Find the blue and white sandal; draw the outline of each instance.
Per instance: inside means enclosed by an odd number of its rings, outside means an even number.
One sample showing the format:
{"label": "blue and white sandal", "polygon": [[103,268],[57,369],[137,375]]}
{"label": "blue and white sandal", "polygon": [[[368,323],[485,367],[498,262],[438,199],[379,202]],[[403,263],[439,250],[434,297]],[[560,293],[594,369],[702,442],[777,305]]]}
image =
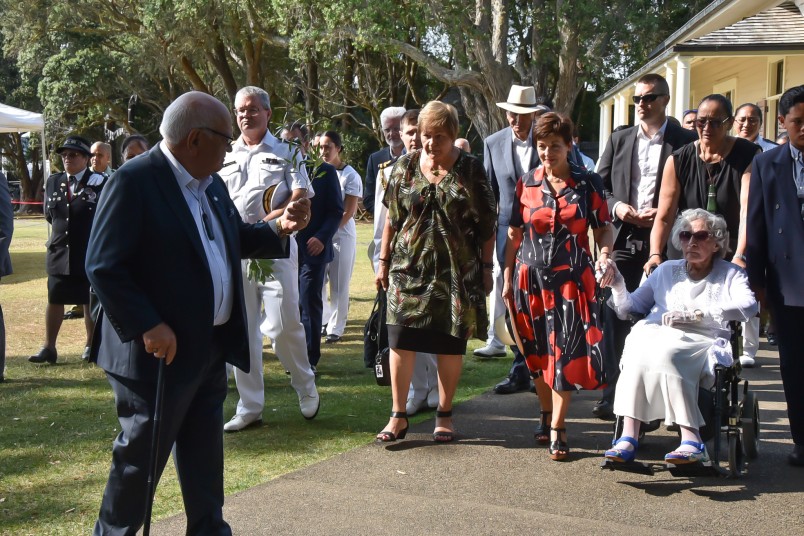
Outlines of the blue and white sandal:
{"label": "blue and white sandal", "polygon": [[637,440],[629,436],[622,436],[612,442],[612,446],[614,446],[621,442],[626,442],[630,444],[634,447],[632,450],[612,448],[604,452],[604,457],[609,460],[620,463],[626,463],[634,461],[638,445]]}
{"label": "blue and white sandal", "polygon": [[673,465],[696,463],[709,461],[709,457],[706,448],[705,443],[700,443],[693,441],[686,440],[681,442],[681,445],[686,445],[695,447],[696,451],[681,451],[675,450],[665,455],[665,462],[675,464]]}

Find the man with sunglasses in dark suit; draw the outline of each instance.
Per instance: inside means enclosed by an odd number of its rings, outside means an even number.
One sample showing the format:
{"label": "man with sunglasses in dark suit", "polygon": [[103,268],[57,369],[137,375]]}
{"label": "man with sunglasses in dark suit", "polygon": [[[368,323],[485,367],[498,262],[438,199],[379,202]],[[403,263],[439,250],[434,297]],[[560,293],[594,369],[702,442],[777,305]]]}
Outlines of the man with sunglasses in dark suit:
{"label": "man with sunglasses in dark suit", "polygon": [[[655,216],[664,164],[672,152],[697,138],[697,134],[668,122],[665,111],[670,99],[668,82],[661,76],[650,72],[638,80],[633,98],[640,121],[639,125],[612,133],[596,170],[603,180],[610,212],[614,226],[614,245],[611,256],[624,277],[627,289],[632,292],[639,286],[644,267],[650,255],[664,252],[649,252],[650,233]],[[604,307],[602,311],[604,322],[604,354],[606,361],[607,386],[600,401],[596,404],[593,413],[601,419],[612,416],[612,405],[619,369],[619,361],[630,325],[627,321],[619,320],[609,307]]]}

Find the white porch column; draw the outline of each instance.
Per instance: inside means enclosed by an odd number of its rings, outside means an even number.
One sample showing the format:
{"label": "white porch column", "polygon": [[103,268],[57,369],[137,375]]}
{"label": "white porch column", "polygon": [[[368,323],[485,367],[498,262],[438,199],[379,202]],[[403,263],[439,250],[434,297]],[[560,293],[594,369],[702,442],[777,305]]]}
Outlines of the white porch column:
{"label": "white porch column", "polygon": [[683,56],[676,56],[676,68],[677,72],[675,90],[676,96],[674,116],[680,120],[683,118],[683,113],[690,105],[689,101],[690,97],[690,58]]}
{"label": "white porch column", "polygon": [[604,151],[612,129],[611,101],[605,101],[600,104],[600,115],[599,138],[599,146],[598,155],[602,155]]}
{"label": "white porch column", "polygon": [[[668,87],[670,91],[670,99],[665,111],[666,115],[675,116],[675,105],[677,101],[677,96],[674,90],[676,81],[675,71],[671,62],[669,62],[664,64],[665,70],[664,76],[668,84]],[[678,117],[679,121],[682,118]]]}
{"label": "white porch column", "polygon": [[620,93],[617,97],[617,107],[615,111],[617,119],[616,124],[617,126],[629,123],[628,122],[628,114],[627,93]]}

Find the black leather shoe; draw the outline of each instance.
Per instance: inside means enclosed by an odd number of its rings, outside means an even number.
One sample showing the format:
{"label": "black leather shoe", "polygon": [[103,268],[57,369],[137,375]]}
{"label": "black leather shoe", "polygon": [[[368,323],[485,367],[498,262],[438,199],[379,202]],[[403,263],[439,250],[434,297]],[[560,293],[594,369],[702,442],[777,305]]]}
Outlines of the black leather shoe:
{"label": "black leather shoe", "polygon": [[38,354],[32,355],[28,358],[28,362],[40,364],[46,362],[51,364],[55,364],[57,360],[57,354],[56,350],[52,350],[48,348],[43,347]]}
{"label": "black leather shoe", "polygon": [[794,445],[793,451],[788,457],[788,461],[790,465],[800,467],[804,467],[804,445]]}
{"label": "black leather shoe", "polygon": [[64,320],[76,319],[80,319],[84,317],[83,311],[78,311],[70,310],[63,315]]}
{"label": "black leather shoe", "polygon": [[89,362],[91,355],[91,350],[90,346],[86,346],[82,354],[81,359],[85,362]]}
{"label": "black leather shoe", "polygon": [[333,334],[331,334],[326,336],[325,340],[325,344],[331,344],[339,342],[342,338],[340,336]]}
{"label": "black leather shoe", "polygon": [[592,411],[593,415],[601,419],[608,419],[614,416],[613,411],[613,406],[612,402],[606,399],[602,399],[596,403]]}
{"label": "black leather shoe", "polygon": [[527,378],[525,381],[521,381],[515,378],[509,376],[494,387],[494,392],[497,394],[511,394],[520,391],[528,390],[530,386],[530,382]]}
{"label": "black leather shoe", "polygon": [[777,341],[776,337],[774,333],[769,333],[767,336],[767,340],[769,345],[773,346],[777,346]]}

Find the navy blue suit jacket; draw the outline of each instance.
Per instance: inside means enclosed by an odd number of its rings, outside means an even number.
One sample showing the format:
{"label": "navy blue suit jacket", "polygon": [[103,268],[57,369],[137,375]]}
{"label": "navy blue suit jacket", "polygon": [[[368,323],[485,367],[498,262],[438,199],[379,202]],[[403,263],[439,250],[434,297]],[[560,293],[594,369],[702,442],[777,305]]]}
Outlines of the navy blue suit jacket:
{"label": "navy blue suit jacket", "polygon": [[195,223],[166,157],[157,146],[147,153],[124,164],[107,184],[100,202],[90,237],[86,263],[87,274],[104,310],[96,330],[92,357],[106,371],[123,377],[141,380],[155,380],[158,360],[145,351],[141,334],[163,322],[172,327],[177,339],[177,353],[171,365],[166,368],[168,379],[180,380],[196,374],[197,364],[209,360],[223,358],[244,371],[250,370],[240,259],[288,257],[287,240],[279,238],[268,224],[244,224],[218,174],[205,192],[223,230],[230,264],[234,295],[231,316],[227,323],[214,329],[217,336],[213,338],[213,287],[205,253]]}
{"label": "navy blue suit jacket", "polygon": [[392,159],[390,147],[386,146],[370,155],[367,162],[364,185],[363,202],[364,208],[372,214],[374,213],[375,190],[376,180],[379,170],[379,165]]}
{"label": "navy blue suit jacket", "polygon": [[782,299],[777,305],[804,307],[804,223],[793,177],[793,161],[788,144],[758,154],[753,160],[749,191],[746,232],[747,236],[747,271],[752,288],[766,288],[770,299]]}
{"label": "navy blue suit jacket", "polygon": [[[337,230],[344,212],[342,191],[335,167],[326,163],[322,163],[308,176],[313,177],[315,194],[311,200],[311,217],[308,226],[297,234],[299,264],[325,264],[333,261],[334,253],[332,239]],[[307,251],[307,242],[312,236],[321,241],[324,246],[322,253],[316,256],[310,255]]]}
{"label": "navy blue suit jacket", "polygon": [[13,218],[13,207],[7,180],[4,174],[0,171],[0,276],[10,275],[13,271],[9,252],[9,248],[12,238],[14,225]]}

